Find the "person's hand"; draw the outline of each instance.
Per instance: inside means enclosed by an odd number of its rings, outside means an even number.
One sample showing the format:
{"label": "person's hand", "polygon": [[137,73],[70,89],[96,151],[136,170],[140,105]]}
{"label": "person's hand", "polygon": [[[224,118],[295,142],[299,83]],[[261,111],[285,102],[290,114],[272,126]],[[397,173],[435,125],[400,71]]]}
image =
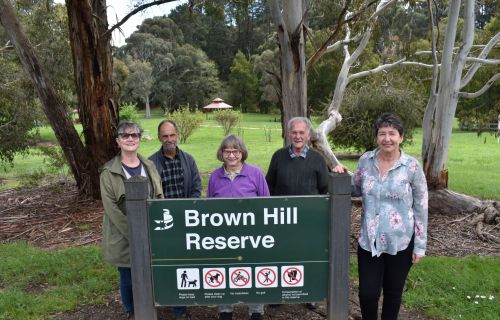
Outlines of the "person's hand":
{"label": "person's hand", "polygon": [[341,164],[339,164],[333,168],[332,172],[339,173],[344,173],[348,171],[348,168],[345,166]]}
{"label": "person's hand", "polygon": [[413,253],[412,256],[412,263],[415,264],[419,262],[420,262],[420,260],[425,256],[421,255],[420,255]]}

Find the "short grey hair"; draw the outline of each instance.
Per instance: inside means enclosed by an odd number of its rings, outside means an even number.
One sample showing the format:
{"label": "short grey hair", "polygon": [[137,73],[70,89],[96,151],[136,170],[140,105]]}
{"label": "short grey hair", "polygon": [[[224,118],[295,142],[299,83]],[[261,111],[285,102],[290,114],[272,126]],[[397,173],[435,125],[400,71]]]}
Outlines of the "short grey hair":
{"label": "short grey hair", "polygon": [[233,134],[226,136],[222,141],[217,151],[217,159],[222,162],[224,162],[223,153],[224,149],[232,148],[236,149],[240,151],[242,155],[242,157],[241,161],[243,162],[247,159],[248,155],[248,151],[246,146],[244,142],[241,137],[240,137],[236,135]]}
{"label": "short grey hair", "polygon": [[141,137],[144,130],[143,129],[140,125],[133,121],[129,120],[124,120],[120,121],[117,127],[117,135],[119,135],[127,132],[126,131],[126,130],[132,128],[137,134],[138,132]]}
{"label": "short grey hair", "polygon": [[295,122],[302,122],[306,124],[307,128],[309,133],[312,133],[312,124],[310,120],[308,118],[304,117],[294,117],[290,119],[287,124],[287,132],[290,132],[292,127]]}

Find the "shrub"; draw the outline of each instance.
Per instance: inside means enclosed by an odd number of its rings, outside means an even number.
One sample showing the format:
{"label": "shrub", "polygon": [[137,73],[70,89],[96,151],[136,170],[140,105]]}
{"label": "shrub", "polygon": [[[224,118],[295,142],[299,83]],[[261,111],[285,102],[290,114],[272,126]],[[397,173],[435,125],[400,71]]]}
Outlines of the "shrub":
{"label": "shrub", "polygon": [[47,145],[49,146],[39,146],[38,148],[40,153],[43,157],[43,164],[45,165],[49,172],[65,176],[69,175],[69,167],[63,151],[60,146]]}
{"label": "shrub", "polygon": [[179,137],[180,143],[186,143],[187,139],[191,136],[195,129],[199,128],[203,122],[203,114],[198,110],[191,112],[188,107],[181,107],[181,108],[173,112],[169,115],[169,119],[175,122],[178,128],[179,133]]}
{"label": "shrub", "polygon": [[135,103],[126,103],[121,106],[119,112],[119,116],[120,120],[125,120],[136,121],[139,117],[138,111],[137,107]]}
{"label": "shrub", "polygon": [[411,143],[412,139],[412,132],[415,127],[421,125],[424,105],[423,99],[416,93],[407,89],[391,87],[385,87],[375,84],[369,84],[362,87],[356,92],[352,90],[346,92],[346,96],[341,112],[343,119],[339,126],[330,134],[330,141],[333,147],[347,148],[352,147],[358,151],[365,151],[372,150],[377,147],[374,132],[374,122],[383,112],[391,112],[399,115],[403,122],[404,128],[404,143]]}
{"label": "shrub", "polygon": [[232,128],[233,128],[240,122],[241,116],[240,112],[228,109],[224,109],[222,110],[218,110],[214,112],[214,118],[217,122],[219,124],[223,127],[225,137],[227,135],[228,135]]}

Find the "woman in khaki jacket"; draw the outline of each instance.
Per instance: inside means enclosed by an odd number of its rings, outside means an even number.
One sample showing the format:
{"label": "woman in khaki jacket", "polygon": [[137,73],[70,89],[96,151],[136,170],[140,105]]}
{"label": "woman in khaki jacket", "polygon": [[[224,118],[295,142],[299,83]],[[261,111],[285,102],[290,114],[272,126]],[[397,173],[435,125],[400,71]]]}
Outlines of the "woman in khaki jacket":
{"label": "woman in khaki jacket", "polygon": [[152,162],[138,154],[142,129],[139,125],[131,121],[123,121],[118,124],[116,141],[120,150],[119,154],[109,161],[102,167],[100,175],[100,183],[101,195],[104,209],[103,226],[103,236],[102,243],[104,261],[117,267],[120,274],[120,288],[121,298],[128,318],[132,318],[134,311],[132,289],[127,220],[125,206],[125,194],[124,181],[135,175],[140,175],[148,178],[149,184],[149,198],[161,198],[163,193],[159,175]]}

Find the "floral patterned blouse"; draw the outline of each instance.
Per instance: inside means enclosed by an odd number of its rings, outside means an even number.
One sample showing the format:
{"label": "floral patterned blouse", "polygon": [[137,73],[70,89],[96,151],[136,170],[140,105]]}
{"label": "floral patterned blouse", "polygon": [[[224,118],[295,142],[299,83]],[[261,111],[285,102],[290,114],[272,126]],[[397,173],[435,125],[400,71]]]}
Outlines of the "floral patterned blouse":
{"label": "floral patterned blouse", "polygon": [[401,152],[401,156],[387,172],[384,176],[380,178],[376,154],[380,152],[378,148],[362,155],[359,160],[357,168],[352,177],[353,196],[362,196],[363,210],[361,221],[360,233],[358,241],[362,249],[372,252],[372,256],[379,256],[383,253],[394,255],[398,252],[407,248],[413,235],[415,236],[413,253],[424,256],[426,248],[427,239],[428,197],[426,180],[422,168],[416,159]]}

